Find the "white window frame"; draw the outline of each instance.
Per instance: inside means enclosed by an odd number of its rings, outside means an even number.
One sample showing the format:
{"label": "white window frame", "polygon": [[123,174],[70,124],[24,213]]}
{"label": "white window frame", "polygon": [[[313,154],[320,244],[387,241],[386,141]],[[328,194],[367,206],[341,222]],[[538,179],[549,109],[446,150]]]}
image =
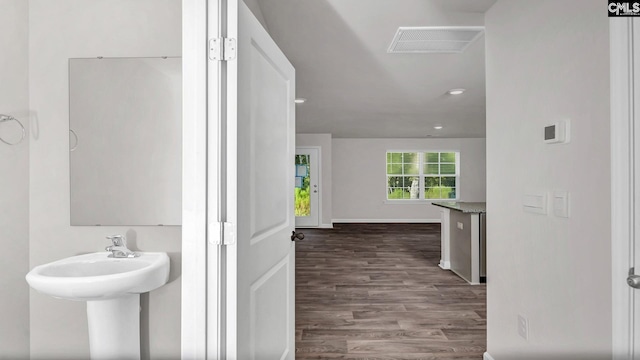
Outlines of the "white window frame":
{"label": "white window frame", "polygon": [[[456,150],[434,150],[387,150],[385,154],[385,194],[384,203],[389,204],[406,204],[429,203],[436,201],[456,201],[460,199],[460,152]],[[424,198],[425,193],[424,182],[424,178],[428,176],[435,176],[435,174],[428,174],[424,172],[425,164],[425,153],[454,153],[456,157],[455,161],[456,171],[455,175],[456,183],[455,191],[456,197],[454,198],[428,199]],[[387,173],[387,158],[389,153],[418,153],[419,171],[417,175],[411,175],[419,177],[419,190],[418,199],[388,199],[389,190],[388,181],[388,176],[408,176],[403,174],[391,174]],[[436,176],[448,176],[446,173],[445,175],[439,174]]]}

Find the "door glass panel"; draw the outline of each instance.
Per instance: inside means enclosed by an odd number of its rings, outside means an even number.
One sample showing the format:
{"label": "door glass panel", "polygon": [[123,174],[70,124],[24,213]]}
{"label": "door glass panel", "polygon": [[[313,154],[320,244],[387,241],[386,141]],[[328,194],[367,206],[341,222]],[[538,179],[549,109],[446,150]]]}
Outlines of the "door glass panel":
{"label": "door glass panel", "polygon": [[295,185],[295,217],[306,217],[311,215],[310,196],[310,155],[305,154],[297,155],[295,157],[296,178]]}

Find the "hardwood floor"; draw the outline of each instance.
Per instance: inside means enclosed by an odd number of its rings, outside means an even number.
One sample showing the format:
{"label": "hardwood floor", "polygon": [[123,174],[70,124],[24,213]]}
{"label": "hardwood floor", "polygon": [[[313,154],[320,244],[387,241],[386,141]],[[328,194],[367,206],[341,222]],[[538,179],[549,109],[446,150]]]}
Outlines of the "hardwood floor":
{"label": "hardwood floor", "polygon": [[297,243],[296,254],[296,359],[405,360],[451,359],[462,360],[472,359],[480,360],[486,347],[486,289],[484,285],[473,287],[449,271],[442,270],[437,265],[440,258],[440,224],[334,224],[334,229],[300,229],[306,236],[305,240]]}

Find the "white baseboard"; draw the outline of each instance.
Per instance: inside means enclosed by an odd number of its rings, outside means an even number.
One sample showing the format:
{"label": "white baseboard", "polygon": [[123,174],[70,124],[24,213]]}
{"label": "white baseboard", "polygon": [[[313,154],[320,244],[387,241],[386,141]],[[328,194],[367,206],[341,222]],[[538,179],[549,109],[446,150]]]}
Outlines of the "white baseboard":
{"label": "white baseboard", "polygon": [[483,360],[496,360],[487,352],[486,351],[483,355]]}
{"label": "white baseboard", "polygon": [[332,222],[335,223],[439,223],[442,221],[438,218],[439,219],[333,219]]}
{"label": "white baseboard", "polygon": [[320,228],[331,229],[333,228],[333,223],[329,223],[331,224],[321,224],[317,226],[296,226],[296,228],[305,229],[307,228],[312,229],[316,229]]}
{"label": "white baseboard", "polygon": [[451,265],[449,261],[442,261],[442,259],[438,265],[438,266],[443,269],[448,270],[451,268]]}

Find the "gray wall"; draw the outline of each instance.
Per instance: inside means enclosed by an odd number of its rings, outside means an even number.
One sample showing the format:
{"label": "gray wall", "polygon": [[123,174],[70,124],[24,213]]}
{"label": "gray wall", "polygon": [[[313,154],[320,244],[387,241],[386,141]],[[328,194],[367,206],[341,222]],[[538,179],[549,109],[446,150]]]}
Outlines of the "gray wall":
{"label": "gray wall", "polygon": [[416,204],[392,204],[386,202],[386,150],[447,150],[460,152],[460,187],[459,192],[461,201],[484,201],[486,181],[485,168],[485,139],[352,139],[334,138],[332,142],[332,159],[333,217],[334,221],[391,221],[440,222],[440,209],[427,202]]}
{"label": "gray wall", "polygon": [[[29,140],[27,136],[20,144],[12,146],[0,143],[0,245],[4,256],[0,263],[0,359],[21,359],[28,358],[29,350],[29,288],[24,278],[29,268]],[[0,59],[0,114],[11,115],[19,119],[28,131],[29,119],[28,86],[28,2],[23,0],[0,0],[0,23],[3,29],[0,33],[0,48],[2,52]],[[0,137],[11,142],[18,141],[22,132],[15,122],[0,124]]]}
{"label": "gray wall", "polygon": [[[142,336],[143,358],[162,359],[180,358],[180,271],[181,227],[71,227],[69,213],[68,58],[91,57],[181,56],[181,0],[31,0],[29,10],[29,72],[30,106],[34,113],[33,134],[30,144],[30,267],[84,252],[102,251],[107,243],[105,235],[126,232],[134,247],[143,251],[165,251],[171,254],[171,283],[142,298]],[[88,339],[85,303],[54,299],[31,291],[30,327],[31,354],[34,359],[70,358],[88,358]]]}
{"label": "gray wall", "polygon": [[321,201],[322,205],[320,221],[319,227],[332,227],[332,138],[331,134],[296,134],[296,146],[309,146],[320,147],[321,169]]}
{"label": "gray wall", "polygon": [[[487,234],[488,352],[497,360],[542,358],[549,359],[609,359],[611,351],[611,293],[609,76],[609,22],[603,2],[598,0],[499,0],[486,14],[487,112]],[[570,219],[523,212],[522,197],[525,189],[548,191],[562,189],[570,192]],[[547,145],[542,140],[543,126],[561,119],[571,119],[571,143]],[[518,337],[517,326],[518,313],[529,319],[529,340]]]}
{"label": "gray wall", "polygon": [[268,30],[268,29],[261,7],[259,3],[259,0],[244,0],[244,2],[265,29]]}

